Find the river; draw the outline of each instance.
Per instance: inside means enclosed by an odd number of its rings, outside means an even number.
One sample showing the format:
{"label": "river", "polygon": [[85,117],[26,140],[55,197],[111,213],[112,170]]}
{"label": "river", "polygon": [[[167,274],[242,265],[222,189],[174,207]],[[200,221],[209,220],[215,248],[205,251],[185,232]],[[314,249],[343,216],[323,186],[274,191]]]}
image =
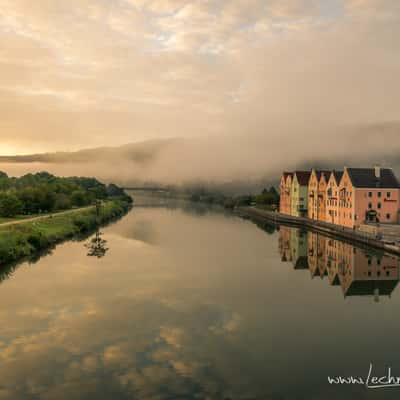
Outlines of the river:
{"label": "river", "polygon": [[23,263],[0,285],[1,322],[0,347],[0,399],[91,399],[222,399],[394,399],[400,396],[400,388],[367,389],[364,385],[336,385],[328,383],[328,377],[351,376],[366,378],[372,362],[372,375],[383,376],[391,366],[393,375],[400,376],[400,296],[396,287],[399,277],[399,261],[394,257],[363,249],[313,233],[285,227],[261,229],[253,223],[219,211],[187,204],[160,207],[154,203],[152,207],[134,207],[126,217],[102,230],[99,257],[89,257],[88,241],[66,242],[33,264]]}

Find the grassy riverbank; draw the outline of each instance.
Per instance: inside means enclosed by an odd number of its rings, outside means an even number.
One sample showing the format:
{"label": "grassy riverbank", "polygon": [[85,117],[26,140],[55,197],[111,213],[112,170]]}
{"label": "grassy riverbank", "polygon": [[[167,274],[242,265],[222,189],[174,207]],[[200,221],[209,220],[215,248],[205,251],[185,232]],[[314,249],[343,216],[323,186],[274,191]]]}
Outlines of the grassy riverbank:
{"label": "grassy riverbank", "polygon": [[100,208],[99,216],[97,216],[95,208],[78,211],[73,213],[50,216],[49,217],[16,225],[0,227],[0,266],[33,256],[37,253],[51,247],[57,243],[62,241],[94,230],[99,225],[104,224],[124,214],[130,209],[131,205],[126,199],[116,199],[103,202]]}

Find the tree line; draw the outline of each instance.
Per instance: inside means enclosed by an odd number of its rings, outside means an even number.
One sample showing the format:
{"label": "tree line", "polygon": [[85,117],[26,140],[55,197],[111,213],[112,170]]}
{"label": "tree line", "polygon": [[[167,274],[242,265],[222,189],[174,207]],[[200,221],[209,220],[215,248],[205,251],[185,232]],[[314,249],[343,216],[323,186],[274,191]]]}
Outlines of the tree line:
{"label": "tree line", "polygon": [[191,188],[189,191],[189,197],[191,201],[222,205],[227,208],[233,208],[237,206],[245,206],[256,205],[272,207],[277,207],[279,204],[279,194],[275,187],[264,188],[261,193],[253,195],[227,196],[219,192],[209,190],[204,187],[200,186],[195,188]]}
{"label": "tree line", "polygon": [[124,197],[128,198],[123,189],[113,184],[106,185],[94,178],[80,177],[58,177],[46,172],[25,175],[20,177],[10,177],[4,172],[0,172],[0,217],[14,217],[18,215],[26,215],[46,213],[91,205],[97,200],[104,200],[111,197]]}

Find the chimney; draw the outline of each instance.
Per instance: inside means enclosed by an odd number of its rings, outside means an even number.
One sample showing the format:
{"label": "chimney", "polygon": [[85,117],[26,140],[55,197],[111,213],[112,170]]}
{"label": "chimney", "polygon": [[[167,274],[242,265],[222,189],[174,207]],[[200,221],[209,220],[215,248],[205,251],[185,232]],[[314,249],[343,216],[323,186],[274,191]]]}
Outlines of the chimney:
{"label": "chimney", "polygon": [[378,179],[382,178],[381,177],[381,167],[378,165],[374,167],[375,171],[375,177]]}

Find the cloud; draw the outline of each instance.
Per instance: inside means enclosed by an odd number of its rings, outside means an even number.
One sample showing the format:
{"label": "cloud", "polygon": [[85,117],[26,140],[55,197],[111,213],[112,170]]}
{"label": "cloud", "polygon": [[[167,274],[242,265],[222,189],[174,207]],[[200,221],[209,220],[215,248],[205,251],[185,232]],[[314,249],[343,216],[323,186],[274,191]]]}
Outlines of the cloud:
{"label": "cloud", "polygon": [[[400,35],[400,4],[394,0],[275,0],[268,2],[260,0],[187,1],[177,0],[128,0],[102,1],[88,0],[56,1],[0,0],[0,144],[21,153],[57,150],[67,150],[100,145],[115,145],[155,138],[181,137],[215,141],[242,136],[254,148],[263,136],[263,143],[279,143],[286,157],[297,157],[298,142],[302,143],[303,160],[310,159],[317,151],[325,156],[327,143],[339,152],[330,135],[335,131],[335,141],[345,141],[349,127],[398,122],[400,99],[398,73],[400,62],[397,39]],[[229,144],[220,159],[235,158],[227,151],[241,151]],[[361,141],[357,145],[363,151],[373,151]],[[395,146],[399,145],[400,139],[394,138]],[[264,165],[258,157],[255,164]]]}

